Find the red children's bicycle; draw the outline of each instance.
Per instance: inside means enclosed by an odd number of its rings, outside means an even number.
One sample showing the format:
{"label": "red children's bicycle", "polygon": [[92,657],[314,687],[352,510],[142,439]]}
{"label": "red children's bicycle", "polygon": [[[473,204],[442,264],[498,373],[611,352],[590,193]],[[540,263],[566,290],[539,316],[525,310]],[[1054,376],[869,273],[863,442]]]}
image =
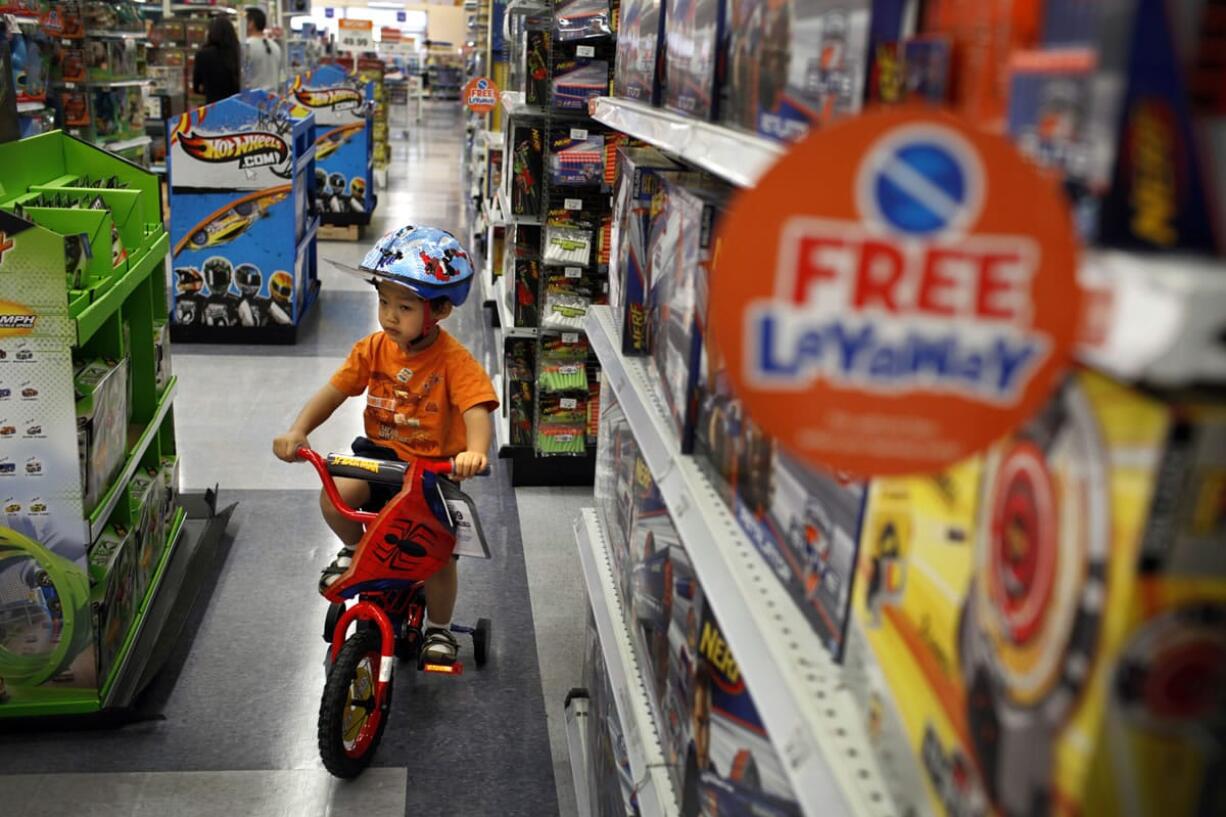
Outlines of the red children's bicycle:
{"label": "red children's bicycle", "polygon": [[[354,778],[369,765],[386,726],[391,704],[393,671],[398,658],[416,661],[419,670],[459,676],[464,664],[427,662],[420,656],[426,607],[424,583],[456,553],[457,533],[470,533],[483,554],[488,555],[472,500],[444,476],[452,471],[452,462],[419,460],[408,463],[330,453],[326,458],[311,449],[300,448],[297,457],[311,463],[320,475],[326,494],[343,515],[366,526],[349,568],[323,592],[330,603],[323,636],[330,643],[328,672],[319,712],[318,739],[323,765],[336,777]],[[343,502],[333,476],[357,478],[402,489],[378,514],[353,509]],[[451,631],[472,636],[476,666],[483,667],[488,656],[492,622],[484,617],[473,627],[452,624]]]}

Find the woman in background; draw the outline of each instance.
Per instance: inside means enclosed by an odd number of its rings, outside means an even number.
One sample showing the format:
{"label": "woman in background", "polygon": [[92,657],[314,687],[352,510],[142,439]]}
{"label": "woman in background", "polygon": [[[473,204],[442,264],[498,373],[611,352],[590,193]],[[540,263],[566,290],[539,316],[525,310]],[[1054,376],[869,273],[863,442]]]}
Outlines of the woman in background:
{"label": "woman in background", "polygon": [[234,26],[225,17],[214,17],[210,24],[206,42],[196,55],[192,86],[195,93],[204,95],[207,105],[238,93],[240,89],[241,48]]}

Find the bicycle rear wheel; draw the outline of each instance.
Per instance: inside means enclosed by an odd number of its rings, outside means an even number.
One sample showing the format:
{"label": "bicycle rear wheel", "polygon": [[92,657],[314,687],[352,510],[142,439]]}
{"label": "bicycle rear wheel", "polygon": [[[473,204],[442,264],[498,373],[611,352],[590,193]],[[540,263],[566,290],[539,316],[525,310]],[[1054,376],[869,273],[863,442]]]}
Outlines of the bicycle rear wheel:
{"label": "bicycle rear wheel", "polygon": [[321,702],[318,724],[318,741],[321,757],[326,769],[339,778],[355,778],[370,764],[385,728],[391,701],[390,684],[382,706],[376,702],[375,687],[382,660],[379,635],[376,631],[358,630],[346,640],[328,675]]}

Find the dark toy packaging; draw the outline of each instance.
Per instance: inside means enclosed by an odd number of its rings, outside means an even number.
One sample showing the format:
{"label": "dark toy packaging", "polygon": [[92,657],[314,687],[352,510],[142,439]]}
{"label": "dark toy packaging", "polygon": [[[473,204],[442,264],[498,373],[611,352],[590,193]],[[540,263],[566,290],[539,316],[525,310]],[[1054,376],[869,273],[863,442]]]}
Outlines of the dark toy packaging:
{"label": "dark toy packaging", "polygon": [[674,111],[703,120],[717,120],[719,116],[719,65],[724,22],[725,0],[666,0],[665,31],[666,52],[664,58],[666,83],[662,98],[663,104]]}
{"label": "dark toy packaging", "polygon": [[779,140],[794,141],[804,136],[808,130],[860,110],[867,60],[870,0],[725,0],[727,19],[727,67],[721,111],[723,122]]}
{"label": "dark toy packaging", "polygon": [[638,148],[624,147],[618,153],[618,173],[613,206],[612,263],[609,279],[609,302],[621,322],[622,353],[632,355],[643,355],[649,351],[648,318],[650,287],[648,254],[652,196],[662,186],[665,175],[682,173],[683,167],[653,148]]}
{"label": "dark toy packaging", "polygon": [[677,549],[671,560],[671,597],[669,613],[669,668],[663,712],[663,747],[673,775],[683,817],[726,817],[730,815],[765,817],[799,817],[801,812],[793,796],[783,766],[762,723],[738,665],[707,602],[685,552]]}
{"label": "dark toy packaging", "polygon": [[172,204],[170,224],[174,298],[172,320],[178,326],[262,328],[297,324],[315,296],[315,218],[309,211],[309,189],[315,180],[308,157],[314,133],[314,120],[277,116],[272,109],[249,104],[247,96],[231,98],[181,115],[171,126],[168,173]]}
{"label": "dark toy packaging", "polygon": [[516,215],[539,215],[542,204],[542,184],[544,137],[540,128],[516,123],[511,129],[510,162],[504,161],[504,168],[508,176],[507,187],[509,192],[511,212]]}
{"label": "dark toy packaging", "polygon": [[652,205],[650,327],[651,367],[677,433],[682,453],[692,452],[698,397],[705,368],[704,354],[709,267],[717,251],[715,226],[726,197],[725,191],[712,188],[693,188],[667,178],[664,185],[654,196]]}
{"label": "dark toy packaging", "polygon": [[[556,60],[552,71],[551,98],[552,107],[559,110],[586,112],[590,98],[609,95],[612,60],[590,56],[576,56],[575,58]],[[595,46],[579,46],[576,50],[581,54],[588,54],[583,49],[591,49],[591,53],[595,54]]]}
{"label": "dark toy packaging", "polygon": [[665,79],[664,68],[665,4],[663,0],[624,0],[621,6],[614,77],[614,93],[618,96],[654,105],[660,104]]}
{"label": "dark toy packaging", "polygon": [[635,490],[635,472],[639,457],[638,446],[624,412],[612,389],[607,387],[607,376],[602,374],[600,393],[600,421],[597,436],[597,460],[594,492],[598,511],[609,540],[614,566],[614,574],[620,583],[623,574],[621,566],[625,563],[633,514]]}

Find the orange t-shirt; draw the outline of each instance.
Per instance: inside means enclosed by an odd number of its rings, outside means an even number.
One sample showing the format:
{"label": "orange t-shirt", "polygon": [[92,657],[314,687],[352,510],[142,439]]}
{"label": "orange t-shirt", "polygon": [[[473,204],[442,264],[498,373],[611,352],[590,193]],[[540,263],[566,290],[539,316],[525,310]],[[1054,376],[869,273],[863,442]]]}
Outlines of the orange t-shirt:
{"label": "orange t-shirt", "polygon": [[409,354],[380,330],[358,341],[343,364],[333,375],[330,382],[337,389],[352,397],[367,392],[365,415],[365,435],[374,442],[393,449],[400,458],[407,460],[417,457],[451,457],[466,450],[466,429],[462,414],[472,408],[485,405],[492,411],[498,407],[498,400],[487,373],[462,344],[440,328],[438,338],[427,349]]}

